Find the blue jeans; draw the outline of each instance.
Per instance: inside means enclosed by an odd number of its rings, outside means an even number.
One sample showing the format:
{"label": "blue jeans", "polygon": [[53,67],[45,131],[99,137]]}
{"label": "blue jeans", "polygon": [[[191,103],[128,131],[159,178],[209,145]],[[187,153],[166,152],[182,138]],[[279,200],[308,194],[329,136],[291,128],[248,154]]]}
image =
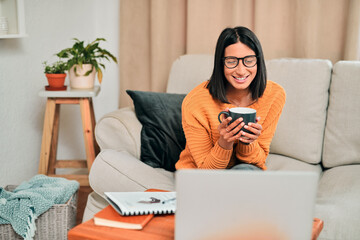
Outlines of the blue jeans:
{"label": "blue jeans", "polygon": [[231,170],[244,170],[257,171],[262,170],[262,169],[256,166],[251,164],[241,163],[239,164],[238,164],[232,167]]}

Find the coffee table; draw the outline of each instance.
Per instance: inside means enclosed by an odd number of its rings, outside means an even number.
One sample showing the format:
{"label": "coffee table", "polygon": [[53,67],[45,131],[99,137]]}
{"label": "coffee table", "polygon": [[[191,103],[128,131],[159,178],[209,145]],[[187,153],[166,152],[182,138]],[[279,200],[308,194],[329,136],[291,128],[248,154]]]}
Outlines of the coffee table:
{"label": "coffee table", "polygon": [[68,233],[68,240],[109,240],[116,240],[114,239],[123,240],[139,240],[143,239],[150,240],[165,240],[174,239],[174,224],[175,222],[174,215],[158,215],[153,218],[142,230],[134,230],[115,228],[103,226],[98,226],[94,224],[94,219],[91,219],[79,225],[72,229]]}
{"label": "coffee table", "polygon": [[[93,219],[90,220],[79,225],[72,229],[68,233],[68,240],[84,240],[86,239],[91,240],[112,240],[116,239],[121,240],[134,240],[132,239],[140,240],[144,239],[149,240],[170,240],[174,239],[174,232],[175,220],[174,215],[157,215],[145,226],[143,230],[133,230],[116,228],[101,226],[96,226]],[[320,233],[323,227],[323,221],[319,219],[315,218],[314,220],[312,234],[312,240],[316,240]]]}

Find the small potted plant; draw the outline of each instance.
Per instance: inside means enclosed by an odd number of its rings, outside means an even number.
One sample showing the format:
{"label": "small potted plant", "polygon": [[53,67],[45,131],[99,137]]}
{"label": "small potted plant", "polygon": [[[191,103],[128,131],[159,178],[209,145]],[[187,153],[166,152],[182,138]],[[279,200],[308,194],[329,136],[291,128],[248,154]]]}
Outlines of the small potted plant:
{"label": "small potted plant", "polygon": [[67,89],[64,85],[65,79],[67,75],[65,72],[68,68],[67,63],[60,60],[53,63],[54,64],[49,64],[45,61],[44,63],[43,61],[44,68],[44,72],[47,78],[49,85],[47,90],[60,90],[64,88]]}
{"label": "small potted plant", "polygon": [[71,88],[84,88],[86,89],[94,87],[95,76],[96,72],[99,83],[101,83],[103,74],[101,68],[105,69],[105,65],[99,61],[106,60],[110,61],[112,60],[117,63],[116,57],[106,50],[99,47],[100,41],[107,41],[103,38],[98,38],[85,46],[83,41],[74,38],[75,42],[71,48],[66,48],[55,55],[63,59],[67,59],[67,65],[69,70],[69,74],[70,84]]}

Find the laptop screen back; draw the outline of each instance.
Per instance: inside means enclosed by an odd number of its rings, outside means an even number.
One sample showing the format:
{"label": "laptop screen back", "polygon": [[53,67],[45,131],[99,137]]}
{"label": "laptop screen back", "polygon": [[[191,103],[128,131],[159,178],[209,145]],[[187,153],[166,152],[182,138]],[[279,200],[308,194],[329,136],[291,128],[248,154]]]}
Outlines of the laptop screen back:
{"label": "laptop screen back", "polygon": [[177,170],[176,176],[177,208],[175,218],[175,240],[222,239],[269,239],[280,240],[285,239],[298,240],[311,239],[311,234],[313,219],[313,213],[317,188],[318,174],[314,172],[256,171],[221,170]]}

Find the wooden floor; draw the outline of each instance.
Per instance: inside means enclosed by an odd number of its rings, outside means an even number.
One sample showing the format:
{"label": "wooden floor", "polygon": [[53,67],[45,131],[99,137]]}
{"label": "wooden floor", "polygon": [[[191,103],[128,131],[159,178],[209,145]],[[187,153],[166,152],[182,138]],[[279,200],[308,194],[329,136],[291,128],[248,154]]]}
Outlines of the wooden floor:
{"label": "wooden floor", "polygon": [[88,196],[92,191],[93,190],[89,187],[87,187],[81,186],[78,193],[78,199],[77,212],[76,223],[77,225],[81,223],[85,207],[87,202],[87,198]]}

